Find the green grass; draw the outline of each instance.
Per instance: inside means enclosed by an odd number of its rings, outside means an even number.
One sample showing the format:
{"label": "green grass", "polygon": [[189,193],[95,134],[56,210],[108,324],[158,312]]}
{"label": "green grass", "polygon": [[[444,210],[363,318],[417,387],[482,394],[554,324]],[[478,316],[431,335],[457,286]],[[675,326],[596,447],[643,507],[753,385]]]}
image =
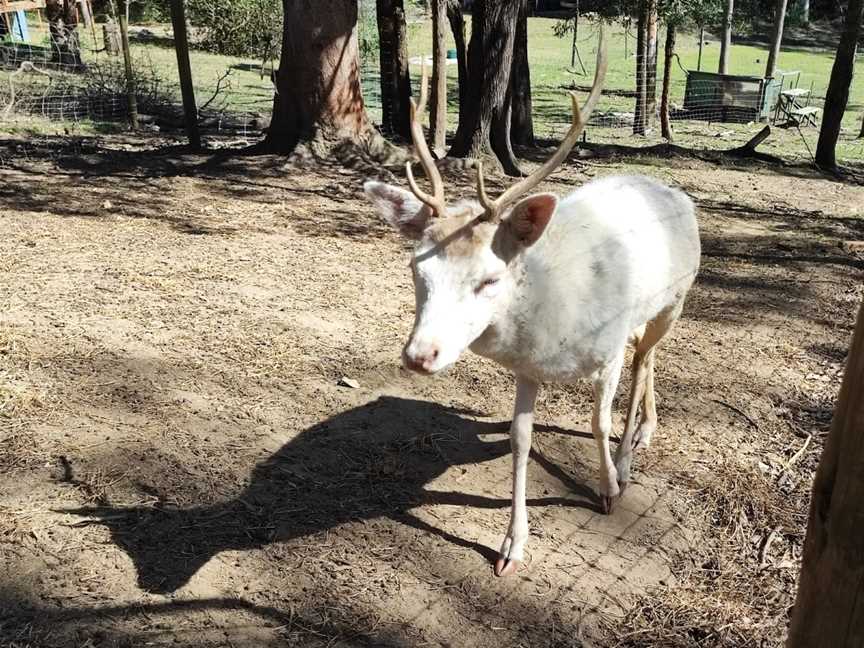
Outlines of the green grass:
{"label": "green grass", "polygon": [[[597,25],[586,20],[580,21],[578,49],[588,75],[575,74],[570,65],[572,36],[557,38],[553,30],[557,20],[545,18],[530,18],[529,23],[529,54],[536,133],[541,136],[561,136],[568,125],[570,112],[566,91],[572,85],[589,86],[592,80],[597,46]],[[835,51],[786,47],[781,52],[778,62],[779,71],[801,71],[798,87],[812,89],[812,104],[823,105]],[[742,143],[761,128],[762,124],[733,124],[692,121],[674,121],[673,126],[677,143],[720,149]],[[635,39],[632,30],[626,38],[624,27],[617,24],[606,26],[607,48],[609,60],[606,90],[635,90]],[[864,140],[857,139],[864,111],[864,76],[861,72],[863,60],[859,57],[843,124],[844,131],[838,146],[839,159],[864,160]],[[774,135],[759,149],[787,157],[809,157],[807,147],[814,151],[819,129],[810,127],[799,132],[795,129],[775,129]],[[680,63],[673,59],[671,101],[682,106],[686,77],[682,68],[696,70],[698,55],[698,34],[686,32],[678,34],[676,50]],[[763,76],[768,47],[732,44],[729,68],[731,74]],[[612,128],[592,128],[588,135],[591,141],[639,144],[656,138],[634,137],[626,125]],[[431,25],[427,22],[412,30],[409,51],[412,56],[431,53]],[[597,111],[633,112],[635,99],[605,94]],[[716,72],[719,60],[719,41],[712,40],[703,47],[701,70]],[[663,73],[662,52],[665,29],[660,29],[658,85]],[[450,125],[455,128],[455,116],[458,106],[451,91]],[[456,87],[456,70],[451,67],[448,72],[451,86]],[[412,67],[412,74],[419,77],[419,71]],[[785,88],[795,77],[787,77]]]}
{"label": "green grass", "polygon": [[[579,51],[588,75],[576,74],[570,67],[571,37],[557,38],[553,31],[556,19],[532,18],[529,22],[529,47],[536,133],[542,137],[560,137],[569,123],[570,110],[566,92],[569,87],[591,85],[597,42],[597,25],[586,20],[580,21]],[[273,89],[268,76],[269,68],[262,77],[259,71],[261,62],[246,58],[220,56],[194,50],[191,55],[195,90],[199,106],[211,98],[219,78],[230,70],[230,75],[223,82],[225,88],[211,105],[231,111],[268,114],[272,106]],[[799,86],[813,90],[813,103],[819,107],[823,103],[834,55],[833,51],[787,47],[780,54],[778,69],[801,71]],[[740,144],[761,128],[762,124],[732,124],[677,120],[673,125],[677,143],[696,147],[723,148]],[[632,32],[626,37],[624,27],[617,24],[606,27],[609,61],[606,89],[632,91],[635,87],[635,39]],[[176,57],[167,26],[150,26],[157,38],[149,42],[134,37],[138,30],[133,26],[132,52],[137,65],[154,67],[165,78],[176,83],[177,75]],[[856,139],[864,110],[864,76],[859,72],[853,82],[838,153],[839,159],[864,160],[864,140]],[[815,150],[818,128],[778,129],[759,149],[786,157],[808,157],[808,147]],[[682,106],[686,76],[682,69],[696,69],[699,39],[693,33],[680,33],[676,50],[681,64],[674,60],[672,70],[672,102]],[[730,73],[762,76],[768,48],[736,43],[731,50]],[[361,73],[364,97],[372,119],[378,122],[381,112],[377,56],[363,61]],[[659,140],[657,132],[647,137],[634,137],[626,125],[611,127],[590,127],[588,136],[591,141],[639,145]],[[413,57],[431,53],[431,23],[427,20],[409,24],[409,55]],[[634,99],[614,94],[605,94],[597,111],[632,113]],[[449,66],[449,124],[455,130],[457,114],[457,72],[455,66]],[[703,49],[702,70],[717,70],[720,44],[712,39]],[[94,48],[93,32],[81,27],[81,41],[85,48]],[[31,23],[31,38],[47,44],[47,34]],[[666,31],[661,28],[658,78],[662,78],[662,42]],[[411,65],[415,83],[419,82],[419,66]],[[89,53],[84,57],[106,59],[106,55]],[[102,47],[100,26],[95,48]],[[369,29],[369,21],[363,21],[360,29]]]}

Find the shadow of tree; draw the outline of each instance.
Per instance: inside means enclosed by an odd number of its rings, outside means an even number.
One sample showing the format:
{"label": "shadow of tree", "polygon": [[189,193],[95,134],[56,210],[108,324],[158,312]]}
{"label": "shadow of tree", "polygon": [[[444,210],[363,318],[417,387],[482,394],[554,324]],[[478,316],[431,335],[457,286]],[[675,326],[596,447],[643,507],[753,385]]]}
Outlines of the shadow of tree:
{"label": "shadow of tree", "polygon": [[[271,605],[260,605],[238,597],[223,597],[123,604],[91,607],[82,606],[48,607],[33,601],[24,593],[9,587],[0,586],[0,641],[10,641],[9,646],[39,646],[43,648],[74,645],[101,645],[124,646],[180,644],[194,648],[220,645],[281,646],[301,640],[303,646],[331,646],[337,641],[350,641],[352,645],[397,648],[408,644],[389,635],[396,634],[383,629],[377,632],[360,629],[371,625],[364,619],[352,616],[352,611],[341,604],[338,618],[327,611],[340,604],[320,591],[318,608],[308,608],[298,613],[294,608],[283,610]],[[249,627],[219,627],[186,629],[175,624],[178,618],[197,613],[207,614],[220,613],[235,617],[242,615],[252,622]]]}

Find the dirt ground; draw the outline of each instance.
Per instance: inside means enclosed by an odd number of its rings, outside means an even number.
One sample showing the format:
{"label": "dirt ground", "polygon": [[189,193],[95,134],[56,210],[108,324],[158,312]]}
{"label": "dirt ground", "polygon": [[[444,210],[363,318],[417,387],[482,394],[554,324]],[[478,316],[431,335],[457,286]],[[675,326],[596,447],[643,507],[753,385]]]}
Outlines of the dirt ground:
{"label": "dirt ground", "polygon": [[[658,354],[659,428],[653,448],[637,457],[635,481],[611,516],[601,515],[595,494],[597,458],[590,432],[590,394],[585,385],[547,386],[541,392],[528,486],[531,534],[525,566],[510,579],[495,579],[490,565],[508,523],[510,464],[506,434],[514,387],[511,375],[470,354],[444,376],[420,379],[399,369],[399,352],[413,319],[413,299],[405,244],[378,220],[359,192],[365,172],[265,157],[192,156],[142,140],[0,141],[0,644],[7,646],[688,646],[781,646],[794,594],[810,484],[830,418],[857,306],[864,296],[864,186],[825,178],[801,167],[722,165],[696,159],[604,159],[570,163],[544,187],[561,193],[595,176],[646,172],[681,187],[697,200],[703,236],[703,267],[680,324]],[[624,380],[616,407],[619,431],[627,386]],[[452,180],[453,193],[471,192],[467,178]],[[339,384],[344,376],[360,383],[358,389]]]}

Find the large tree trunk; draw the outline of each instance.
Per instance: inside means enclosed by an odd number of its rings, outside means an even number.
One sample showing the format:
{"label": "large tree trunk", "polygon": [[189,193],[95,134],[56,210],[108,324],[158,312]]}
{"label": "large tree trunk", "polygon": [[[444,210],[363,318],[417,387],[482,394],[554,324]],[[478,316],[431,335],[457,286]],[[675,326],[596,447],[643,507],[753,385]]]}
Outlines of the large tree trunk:
{"label": "large tree trunk", "polygon": [[510,142],[511,104],[510,80],[517,19],[522,0],[475,0],[472,15],[472,35],[468,51],[469,80],[466,110],[460,121],[449,155],[453,157],[479,158],[489,154],[494,155],[507,175],[521,175]]}
{"label": "large tree trunk", "polygon": [[720,56],[718,68],[719,73],[724,74],[728,74],[728,64],[731,47],[731,40],[734,6],[734,0],[726,0],[726,9],[723,22],[723,35],[721,43]]}
{"label": "large tree trunk", "polygon": [[267,142],[270,147],[281,152],[291,152],[298,143],[308,141],[326,145],[346,140],[361,141],[374,132],[367,117],[360,87],[359,72],[360,64],[357,34],[358,3],[341,0],[283,0],[284,20],[281,60],[277,76],[277,90]]}
{"label": "large tree trunk", "polygon": [[676,27],[674,23],[667,23],[666,38],[664,52],[664,70],[662,86],[660,111],[661,131],[662,137],[671,143],[673,139],[670,118],[669,100],[671,81],[672,62],[674,53],[676,38]]}
{"label": "large tree trunk", "polygon": [[465,37],[465,24],[460,0],[448,0],[447,9],[448,17],[457,52],[459,108],[459,114],[460,122],[466,110],[467,102],[468,73],[467,52]]}
{"label": "large tree trunk", "polygon": [[847,105],[850,85],[851,85],[857,41],[860,33],[862,20],[864,16],[864,0],[849,0],[844,28],[833,65],[825,102],[822,123],[816,151],[816,165],[826,169],[836,169],[835,147],[840,133],[842,119]]}
{"label": "large tree trunk", "polygon": [[511,75],[512,110],[511,133],[511,141],[513,145],[526,146],[535,146],[532,113],[532,100],[528,51],[527,24],[529,0],[523,0],[519,15],[514,46],[513,64]]}
{"label": "large tree trunk", "polygon": [[447,81],[446,58],[446,0],[431,0],[433,23],[433,61],[430,118],[430,138],[432,142],[432,149],[439,158],[445,154],[445,146],[447,122]]}
{"label": "large tree trunk", "polygon": [[405,13],[403,0],[377,0],[376,4],[380,46],[380,70],[382,113],[382,130],[386,135],[410,139],[410,111],[409,100],[411,96],[411,88],[408,61]]}
{"label": "large tree trunk", "polygon": [[639,8],[639,13],[637,21],[636,71],[636,102],[634,112],[633,134],[644,134],[646,129],[646,114],[647,92],[646,85],[647,65],[647,49],[648,13],[650,0],[641,0]]}
{"label": "large tree trunk", "polygon": [[657,0],[649,0],[647,18],[646,68],[645,75],[646,96],[645,107],[645,125],[647,130],[653,125],[657,109],[656,81],[657,73],[658,29],[658,11]]}
{"label": "large tree trunk", "polygon": [[776,0],[774,22],[771,46],[766,67],[765,78],[772,78],[775,76],[777,60],[779,56],[783,36],[785,17],[787,5],[787,0]]}
{"label": "large tree trunk", "polygon": [[73,0],[45,0],[45,12],[49,27],[53,63],[78,68],[83,66],[77,29],[79,18],[77,2]]}
{"label": "large tree trunk", "polygon": [[859,648],[864,645],[864,487],[864,305],[861,306],[829,435],[824,448],[814,482],[798,592],[787,641],[786,648]]}

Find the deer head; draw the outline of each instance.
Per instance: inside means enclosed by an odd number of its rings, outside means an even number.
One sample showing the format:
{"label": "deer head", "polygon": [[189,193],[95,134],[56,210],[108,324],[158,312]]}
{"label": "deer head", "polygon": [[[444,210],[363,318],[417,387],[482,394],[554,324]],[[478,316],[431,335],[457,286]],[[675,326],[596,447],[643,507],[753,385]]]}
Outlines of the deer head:
{"label": "deer head", "polygon": [[576,96],[572,93],[573,117],[570,129],[554,154],[535,171],[492,200],[486,192],[482,163],[477,163],[477,199],[447,205],[442,178],[425,141],[420,118],[426,106],[427,82],[425,65],[422,72],[419,106],[411,101],[411,130],[416,152],[432,188],[431,193],[422,192],[415,179],[409,162],[405,167],[410,191],[376,181],[365,182],[363,190],[385,220],[416,244],[411,264],[415,288],[416,308],[413,332],[403,351],[403,361],[407,368],[423,373],[434,373],[454,363],[465,349],[504,314],[517,296],[526,269],[518,261],[523,251],[532,246],[541,238],[558,205],[558,197],[548,192],[523,197],[559,166],[576,144],[600,96],[606,69],[606,57],[603,34],[601,30],[594,82],[584,109],[580,110]]}

